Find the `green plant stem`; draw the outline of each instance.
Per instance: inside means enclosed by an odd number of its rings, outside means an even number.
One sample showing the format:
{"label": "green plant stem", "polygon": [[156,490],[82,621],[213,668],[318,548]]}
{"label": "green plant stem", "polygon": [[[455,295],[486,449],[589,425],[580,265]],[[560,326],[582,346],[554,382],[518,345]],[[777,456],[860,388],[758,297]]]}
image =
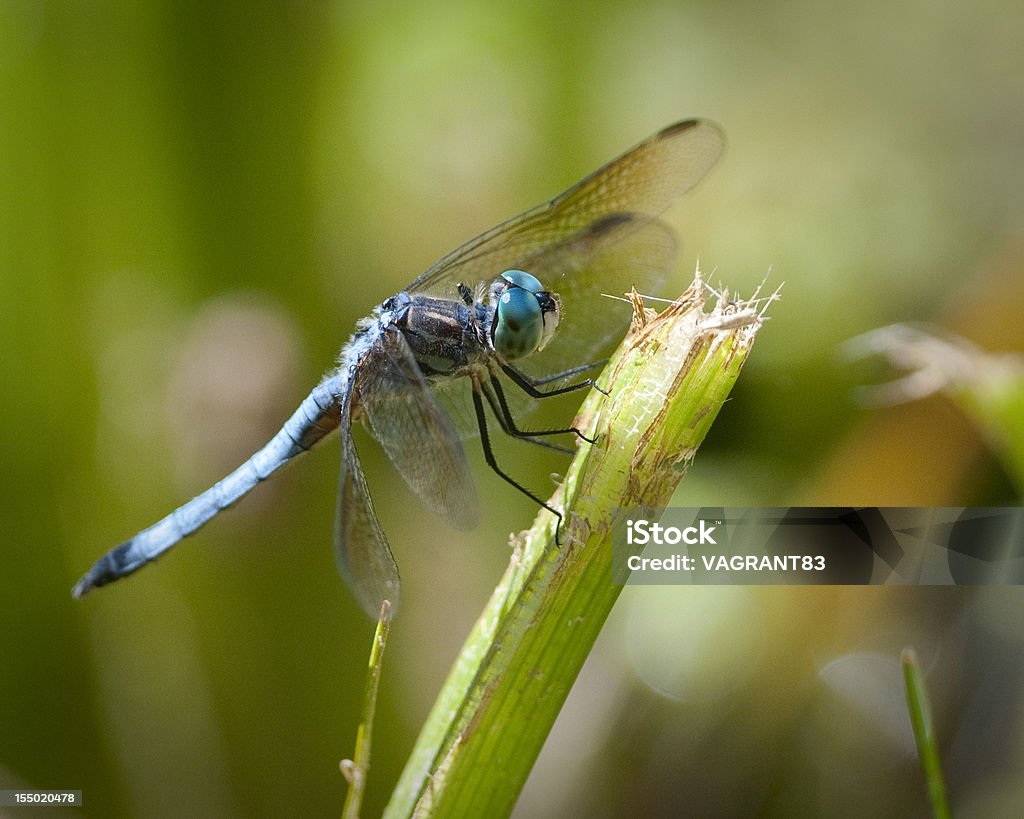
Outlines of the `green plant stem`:
{"label": "green plant stem", "polygon": [[949,819],[951,814],[947,799],[934,731],[930,704],[917,656],[913,648],[908,646],[903,651],[901,659],[903,667],[906,697],[914,734],[922,767],[924,772],[928,793],[933,813],[936,819]]}
{"label": "green plant stem", "polygon": [[352,760],[343,760],[341,767],[342,772],[349,784],[349,788],[342,814],[343,819],[359,819],[370,763],[373,727],[384,653],[390,628],[391,606],[386,600],[383,605],[373,639],[364,692],[363,714],[361,723],[357,731],[355,749]]}
{"label": "green plant stem", "polygon": [[559,711],[620,591],[611,581],[612,529],[630,508],[665,506],[736,380],[762,320],[751,304],[729,304],[706,313],[703,286],[698,279],[683,296],[657,318],[638,310],[640,324],[614,355],[601,379],[608,396],[595,391],[585,401],[576,424],[598,443],[582,446],[550,503],[565,510],[559,545],[554,542],[555,518],[542,510],[530,531],[514,540],[511,564],[466,642],[430,714],[388,806],[385,816],[500,816],[509,814]]}

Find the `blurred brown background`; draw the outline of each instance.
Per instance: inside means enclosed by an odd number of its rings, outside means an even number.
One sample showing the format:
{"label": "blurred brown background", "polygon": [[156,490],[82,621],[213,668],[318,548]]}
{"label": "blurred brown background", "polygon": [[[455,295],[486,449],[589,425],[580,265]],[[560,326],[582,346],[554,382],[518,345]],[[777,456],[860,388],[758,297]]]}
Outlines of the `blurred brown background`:
{"label": "blurred brown background", "polygon": [[[6,580],[0,604],[0,787],[83,788],[88,816],[335,815],[345,793],[337,762],[352,752],[371,628],[343,588],[330,553],[338,447],[330,442],[269,482],[154,568],[76,604],[68,590],[96,557],[212,483],[264,442],[331,364],[357,320],[456,244],[553,194],[660,127],[691,115],[718,120],[731,141],[723,163],[670,217],[685,240],[671,296],[687,285],[697,256],[712,278],[746,294],[762,281],[787,283],[739,383],[678,495],[680,505],[1016,504],[1020,495],[968,419],[944,399],[868,412],[851,399],[854,385],[888,377],[884,370],[843,364],[835,348],[852,335],[895,320],[933,321],[995,350],[1024,347],[1024,17],[1016,3],[606,3],[428,4],[123,2],[0,2],[0,539]],[[520,801],[519,815],[924,815],[924,793],[902,702],[897,656],[911,642],[927,667],[953,806],[966,816],[1011,816],[1022,803],[1021,683],[1024,594],[1018,588],[627,588]],[[379,813],[449,664],[508,559],[507,536],[532,521],[532,505],[492,475],[470,446],[488,520],[476,533],[454,533],[410,498],[367,436],[359,439],[373,494],[403,571],[405,600],[389,646],[366,815]],[[565,462],[530,449],[506,449],[504,463],[544,494]]]}

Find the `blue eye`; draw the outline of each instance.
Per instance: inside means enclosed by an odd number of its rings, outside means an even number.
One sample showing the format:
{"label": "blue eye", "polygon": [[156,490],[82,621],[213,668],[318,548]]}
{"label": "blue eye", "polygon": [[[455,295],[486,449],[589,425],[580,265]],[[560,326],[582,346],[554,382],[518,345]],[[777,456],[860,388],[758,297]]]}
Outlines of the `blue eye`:
{"label": "blue eye", "polygon": [[497,283],[499,288],[504,281],[505,288],[498,299],[492,331],[492,342],[495,350],[507,360],[512,360],[529,355],[543,348],[550,339],[557,327],[559,316],[559,305],[556,297],[545,291],[540,281],[530,274],[520,270],[508,270],[503,273]]}
{"label": "blue eye", "polygon": [[542,311],[536,296],[532,293],[519,287],[511,287],[500,297],[497,309],[493,339],[494,349],[509,361],[528,355],[536,350],[543,336],[543,320]]}
{"label": "blue eye", "polygon": [[502,273],[501,278],[508,282],[516,287],[521,288],[532,293],[538,293],[543,291],[543,286],[537,278],[525,271],[512,269]]}

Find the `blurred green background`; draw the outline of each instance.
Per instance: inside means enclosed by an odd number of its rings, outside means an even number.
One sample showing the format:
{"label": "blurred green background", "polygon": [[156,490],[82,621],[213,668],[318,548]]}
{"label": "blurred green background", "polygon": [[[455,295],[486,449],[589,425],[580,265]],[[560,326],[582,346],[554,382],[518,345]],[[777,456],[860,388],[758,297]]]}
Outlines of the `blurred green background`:
{"label": "blurred green background", "polygon": [[[351,755],[372,629],[338,580],[330,548],[338,452],[332,441],[276,477],[157,566],[77,603],[68,590],[95,558],[221,477],[266,440],[326,370],[360,317],[461,241],[550,196],[665,124],[694,115],[721,122],[731,142],[723,164],[670,217],[684,238],[672,296],[688,284],[695,262],[739,293],[787,282],[740,381],[676,499],[682,505],[914,505],[1017,504],[1019,493],[969,421],[944,398],[870,412],[851,399],[852,387],[888,374],[842,363],[835,348],[849,336],[895,320],[932,321],[994,350],[1024,348],[1024,17],[1017,2],[759,3],[352,3],[0,2],[0,528],[6,581],[0,595],[0,788],[83,788],[88,816],[335,816],[345,793],[337,761]],[[899,649],[914,643],[928,674],[953,806],[966,816],[1015,816],[1023,803],[1024,592],[1016,588],[663,588],[626,589],[518,804],[518,815],[924,815],[924,793],[900,692]],[[388,651],[366,815],[379,813],[454,655],[508,561],[507,534],[527,527],[536,511],[471,453],[488,519],[477,532],[457,534],[418,506],[365,435],[359,439],[374,497],[405,577],[403,608]],[[504,456],[524,482],[546,494],[564,461],[516,448]]]}

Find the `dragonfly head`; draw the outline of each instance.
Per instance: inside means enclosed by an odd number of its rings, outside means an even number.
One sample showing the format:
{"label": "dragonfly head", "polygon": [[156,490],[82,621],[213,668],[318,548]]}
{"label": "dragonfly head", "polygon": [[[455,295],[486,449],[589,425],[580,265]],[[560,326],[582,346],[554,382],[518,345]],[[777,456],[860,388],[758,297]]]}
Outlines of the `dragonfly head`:
{"label": "dragonfly head", "polygon": [[492,301],[495,305],[491,334],[494,349],[506,359],[512,360],[526,356],[543,349],[553,336],[558,325],[560,314],[560,305],[557,295],[544,290],[540,281],[530,274],[520,270],[507,270],[498,277],[492,286]]}

